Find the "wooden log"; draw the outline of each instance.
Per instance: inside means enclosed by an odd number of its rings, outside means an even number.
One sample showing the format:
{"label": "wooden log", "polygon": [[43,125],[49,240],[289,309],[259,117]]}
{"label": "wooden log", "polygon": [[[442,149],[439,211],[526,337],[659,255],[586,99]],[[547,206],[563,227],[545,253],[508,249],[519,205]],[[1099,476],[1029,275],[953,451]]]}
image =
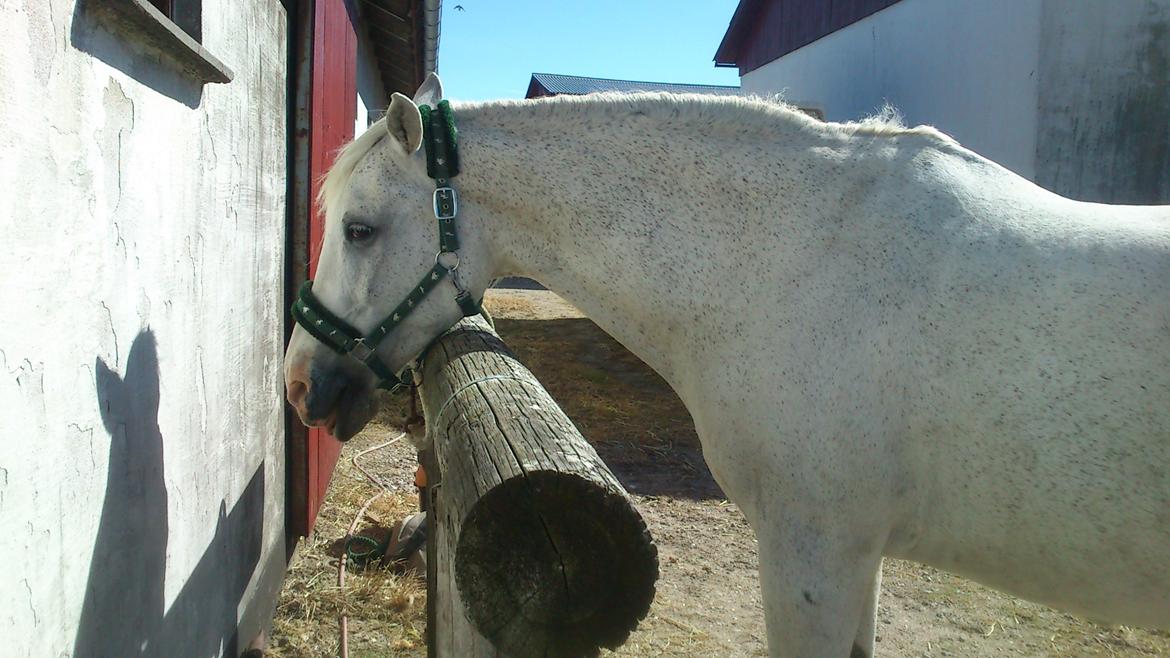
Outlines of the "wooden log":
{"label": "wooden log", "polygon": [[431,657],[494,656],[592,656],[623,643],[648,611],[658,573],[657,551],[643,521],[621,485],[531,372],[521,365],[485,321],[467,318],[435,343],[425,358],[420,388],[430,448],[423,454],[431,484],[428,548],[428,628]]}

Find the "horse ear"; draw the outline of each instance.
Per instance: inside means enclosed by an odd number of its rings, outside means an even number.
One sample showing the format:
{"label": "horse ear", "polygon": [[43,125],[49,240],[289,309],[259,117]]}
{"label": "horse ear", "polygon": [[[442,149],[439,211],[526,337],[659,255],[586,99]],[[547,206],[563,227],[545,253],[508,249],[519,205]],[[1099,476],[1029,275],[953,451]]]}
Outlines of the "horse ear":
{"label": "horse ear", "polygon": [[396,92],[392,94],[390,105],[386,113],[386,126],[391,137],[401,145],[407,155],[415,153],[420,147],[423,136],[423,129],[421,115],[416,104],[402,94]]}
{"label": "horse ear", "polygon": [[413,99],[416,105],[429,105],[433,107],[444,97],[441,80],[435,72],[429,72],[417,91]]}

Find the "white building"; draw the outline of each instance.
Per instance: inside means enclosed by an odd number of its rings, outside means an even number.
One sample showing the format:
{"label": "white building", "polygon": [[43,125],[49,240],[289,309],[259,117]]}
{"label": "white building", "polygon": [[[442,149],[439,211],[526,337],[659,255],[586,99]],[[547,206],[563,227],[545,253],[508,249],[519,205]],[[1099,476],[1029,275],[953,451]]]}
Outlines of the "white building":
{"label": "white building", "polygon": [[717,65],[738,66],[745,93],[777,94],[820,106],[829,121],[850,120],[873,114],[887,101],[903,113],[909,124],[933,124],[975,151],[1060,194],[1079,199],[1117,203],[1170,203],[1170,8],[1163,0],[938,0],[741,0],[715,58]]}
{"label": "white building", "polygon": [[0,552],[0,628],[6,657],[238,656],[269,624],[290,550],[311,525],[337,455],[337,444],[325,436],[306,436],[289,421],[283,399],[282,354],[289,327],[288,300],[305,275],[320,220],[311,205],[312,186],[336,150],[394,90],[412,91],[436,60],[438,0],[32,0],[0,3],[0,219],[6,247],[0,257],[0,383]]}

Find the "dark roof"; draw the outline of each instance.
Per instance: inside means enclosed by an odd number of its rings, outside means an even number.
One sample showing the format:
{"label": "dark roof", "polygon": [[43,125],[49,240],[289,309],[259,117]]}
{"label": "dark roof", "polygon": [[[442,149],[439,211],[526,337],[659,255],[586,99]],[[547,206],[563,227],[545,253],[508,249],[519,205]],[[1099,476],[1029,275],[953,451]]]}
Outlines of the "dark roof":
{"label": "dark roof", "polygon": [[740,0],[714,58],[717,67],[738,67],[742,75],[894,4],[900,0],[794,0]]}
{"label": "dark roof", "polygon": [[533,98],[560,94],[577,95],[606,91],[634,92],[639,91],[662,91],[676,93],[692,93],[722,95],[734,95],[740,93],[740,87],[735,86],[684,84],[622,80],[543,73],[533,73],[529,85],[526,98]]}
{"label": "dark roof", "polygon": [[421,83],[427,72],[427,47],[424,32],[424,3],[420,0],[357,0],[355,3],[360,21],[366,27],[371,47],[387,94],[397,91],[411,96]]}
{"label": "dark roof", "polygon": [[736,67],[736,57],[741,45],[746,39],[754,26],[761,8],[765,4],[765,0],[740,0],[731,18],[727,29],[715,53],[714,60],[716,67]]}

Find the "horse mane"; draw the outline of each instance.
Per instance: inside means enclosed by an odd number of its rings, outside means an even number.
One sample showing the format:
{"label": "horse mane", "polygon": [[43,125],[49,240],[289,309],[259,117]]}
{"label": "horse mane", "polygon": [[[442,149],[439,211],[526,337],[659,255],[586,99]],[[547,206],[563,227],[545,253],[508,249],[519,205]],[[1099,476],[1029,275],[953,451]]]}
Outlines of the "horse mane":
{"label": "horse mane", "polygon": [[[473,112],[482,117],[499,116],[502,109],[518,108],[542,118],[562,118],[600,111],[614,115],[634,113],[658,118],[665,122],[688,121],[699,122],[712,128],[773,130],[780,124],[826,136],[848,137],[853,136],[893,137],[922,136],[934,141],[940,146],[959,146],[955,140],[930,125],[905,127],[901,114],[891,105],[886,104],[875,114],[857,121],[834,123],[813,118],[779,96],[726,96],[656,92],[602,92],[578,96],[567,95],[523,100],[500,100],[452,104],[457,112]],[[318,194],[319,205],[326,209],[327,218],[345,190],[349,179],[360,162],[388,133],[384,116],[339,151],[333,164],[323,178]]]}
{"label": "horse mane", "polygon": [[534,115],[542,118],[569,117],[607,111],[614,115],[639,114],[656,118],[666,122],[696,122],[712,128],[726,127],[735,130],[755,128],[766,130],[784,126],[792,126],[826,135],[899,137],[904,136],[924,136],[943,144],[956,145],[956,141],[930,125],[907,127],[900,112],[888,103],[877,109],[876,113],[860,120],[840,123],[823,121],[810,116],[798,107],[785,101],[782,96],[682,94],[663,92],[602,92],[583,95],[566,95],[520,100],[502,100],[455,104],[455,110],[472,111],[485,116],[497,114],[495,110],[507,108],[525,108]]}
{"label": "horse mane", "polygon": [[366,155],[389,134],[384,116],[375,122],[364,132],[339,150],[333,163],[322,178],[317,197],[318,205],[325,209],[327,222],[345,190],[349,180],[357,166]]}

